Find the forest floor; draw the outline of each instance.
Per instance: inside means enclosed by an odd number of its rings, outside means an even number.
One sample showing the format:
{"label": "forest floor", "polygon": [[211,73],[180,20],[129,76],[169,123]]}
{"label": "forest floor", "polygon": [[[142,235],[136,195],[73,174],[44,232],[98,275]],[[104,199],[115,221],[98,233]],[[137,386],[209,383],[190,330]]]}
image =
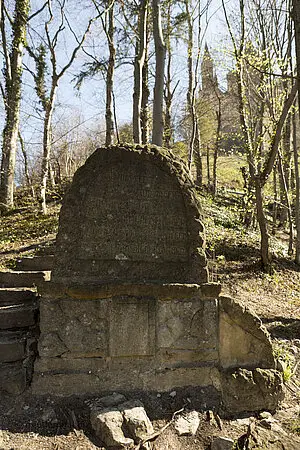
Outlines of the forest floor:
{"label": "forest floor", "polygon": [[[200,412],[201,422],[195,437],[178,437],[173,426],[169,426],[152,444],[152,449],[167,450],[208,449],[213,439],[218,436],[232,438],[235,442],[249,430],[249,424],[253,423],[257,424],[257,436],[245,447],[237,443],[235,449],[300,449],[300,269],[287,254],[286,234],[282,231],[272,238],[273,265],[274,270],[272,275],[265,274],[261,271],[259,263],[259,236],[257,230],[246,230],[241,226],[239,207],[226,206],[224,198],[214,202],[209,196],[203,196],[202,200],[207,239],[207,250],[210,272],[210,281],[218,281],[223,284],[223,294],[228,294],[259,316],[271,335],[274,351],[281,364],[285,381],[285,397],[272,419],[275,425],[269,430],[259,426],[259,417],[252,418],[246,417],[220,421],[208,420],[207,412]],[[93,434],[89,421],[89,409],[83,399],[72,399],[34,398],[26,393],[16,398],[1,396],[0,437],[0,450],[41,450],[45,449],[62,450],[88,450],[103,448]],[[48,216],[41,216],[36,206],[23,206],[1,218],[0,233],[0,268],[13,268],[15,259],[25,255],[34,254],[38,246],[50,244],[55,240],[60,205],[58,201],[50,206]],[[175,410],[170,397],[169,412],[163,417],[155,417],[155,399],[149,397],[145,402],[149,407],[148,413],[156,429],[161,429],[170,419]]]}

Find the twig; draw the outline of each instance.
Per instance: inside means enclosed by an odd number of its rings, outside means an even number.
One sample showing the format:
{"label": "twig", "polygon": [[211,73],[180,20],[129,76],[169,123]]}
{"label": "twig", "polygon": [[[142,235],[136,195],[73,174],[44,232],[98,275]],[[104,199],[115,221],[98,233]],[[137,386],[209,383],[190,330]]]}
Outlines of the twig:
{"label": "twig", "polygon": [[143,446],[145,443],[154,441],[156,439],[174,422],[176,415],[177,415],[184,411],[186,405],[184,405],[184,407],[179,410],[174,412],[170,421],[159,430],[156,432],[152,434],[143,440],[135,447],[134,446],[134,450],[140,450]]}

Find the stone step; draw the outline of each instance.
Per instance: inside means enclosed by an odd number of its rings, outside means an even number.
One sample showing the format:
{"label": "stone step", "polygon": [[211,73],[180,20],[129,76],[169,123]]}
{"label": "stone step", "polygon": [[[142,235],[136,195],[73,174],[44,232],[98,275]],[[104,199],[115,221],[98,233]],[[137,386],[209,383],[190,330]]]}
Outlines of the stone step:
{"label": "stone step", "polygon": [[16,288],[0,288],[0,306],[5,306],[22,304],[26,304],[34,302],[37,300],[37,294],[35,288],[26,288],[18,287]]}
{"label": "stone step", "polygon": [[51,240],[48,244],[48,245],[45,244],[40,246],[36,251],[36,255],[40,256],[49,255],[53,255],[55,250],[55,240]]}
{"label": "stone step", "polygon": [[13,362],[20,361],[24,359],[26,355],[26,336],[18,332],[2,332],[0,335],[0,364],[4,362]]}
{"label": "stone step", "polygon": [[36,305],[29,305],[19,304],[21,305],[0,306],[0,330],[3,330],[32,327],[37,323],[36,317],[38,309],[37,303]]}
{"label": "stone step", "polygon": [[41,284],[46,281],[50,281],[51,271],[0,271],[0,287],[28,287],[37,286]]}
{"label": "stone step", "polygon": [[0,391],[8,393],[8,394],[17,395],[21,394],[26,388],[27,384],[26,374],[26,370],[21,361],[16,362],[6,363],[0,364]]}
{"label": "stone step", "polygon": [[54,259],[53,255],[42,255],[40,256],[36,256],[24,257],[16,261],[16,270],[21,271],[51,271],[53,266],[53,259]]}

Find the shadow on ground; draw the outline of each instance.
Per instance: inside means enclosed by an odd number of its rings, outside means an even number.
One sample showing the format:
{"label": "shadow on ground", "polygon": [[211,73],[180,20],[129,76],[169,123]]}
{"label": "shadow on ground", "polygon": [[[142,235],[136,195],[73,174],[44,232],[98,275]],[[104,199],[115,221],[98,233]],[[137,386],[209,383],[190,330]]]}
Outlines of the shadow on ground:
{"label": "shadow on ground", "polygon": [[276,317],[268,318],[260,317],[263,323],[273,338],[290,340],[291,339],[300,339],[300,320],[287,318],[285,317],[278,316]]}

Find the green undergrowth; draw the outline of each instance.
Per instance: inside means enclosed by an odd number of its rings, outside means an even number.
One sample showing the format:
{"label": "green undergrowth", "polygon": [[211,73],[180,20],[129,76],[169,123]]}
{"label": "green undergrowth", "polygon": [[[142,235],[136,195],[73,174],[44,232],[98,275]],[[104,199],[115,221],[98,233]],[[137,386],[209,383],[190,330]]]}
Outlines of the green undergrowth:
{"label": "green undergrowth", "polygon": [[[208,258],[217,258],[223,261],[227,259],[231,260],[260,259],[260,234],[257,226],[248,228],[243,224],[243,212],[241,207],[237,202],[230,205],[227,204],[228,196],[223,194],[221,191],[217,198],[213,199],[211,195],[207,194],[203,194],[200,196],[202,207],[204,224],[206,232],[206,249]],[[287,249],[287,243],[273,235],[270,241],[271,251],[276,258],[288,258]]]}
{"label": "green undergrowth", "polygon": [[58,224],[58,217],[59,205],[52,207],[47,215],[44,215],[37,211],[31,211],[33,210],[12,213],[1,218],[0,235],[0,242],[2,247],[8,244],[20,244],[26,242],[27,240],[39,238],[47,236],[49,234],[56,233]]}
{"label": "green undergrowth", "polygon": [[3,268],[14,268],[15,261],[19,256],[34,252],[40,243],[47,244],[47,242],[54,239],[58,228],[58,220],[62,197],[65,190],[65,185],[56,187],[54,190],[47,190],[47,201],[48,213],[45,215],[41,213],[38,201],[32,197],[31,191],[27,188],[21,188],[16,191],[15,198],[15,206],[13,210],[8,211],[0,217],[0,266]]}

